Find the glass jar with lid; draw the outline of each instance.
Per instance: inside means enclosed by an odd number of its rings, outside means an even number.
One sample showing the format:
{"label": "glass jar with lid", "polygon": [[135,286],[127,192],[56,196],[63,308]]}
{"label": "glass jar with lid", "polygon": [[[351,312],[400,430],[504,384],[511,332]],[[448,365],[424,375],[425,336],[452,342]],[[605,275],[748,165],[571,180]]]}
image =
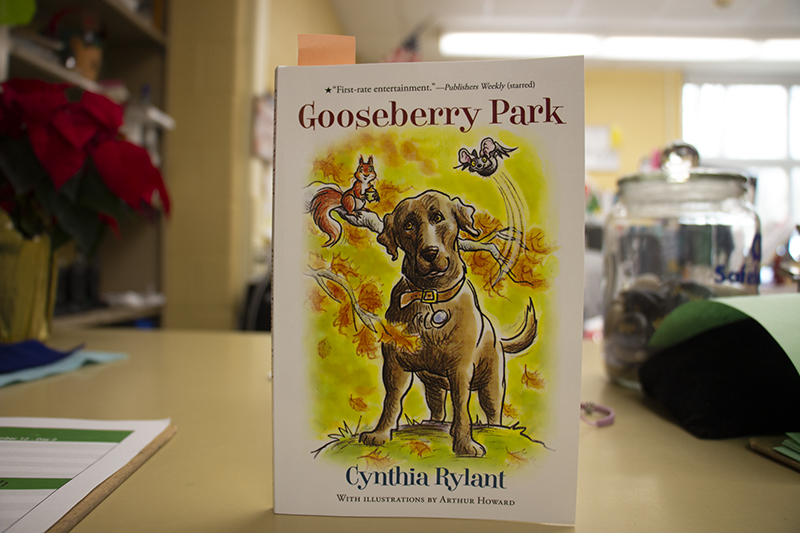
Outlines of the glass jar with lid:
{"label": "glass jar with lid", "polygon": [[738,173],[698,167],[699,153],[690,145],[676,141],[663,149],[660,170],[624,177],[618,183],[618,200],[605,222],[603,243],[604,267],[604,327],[603,356],[607,372],[611,380],[626,386],[638,388],[638,366],[652,354],[647,342],[667,314],[677,306],[689,301],[714,297],[758,293],[761,252],[760,222],[749,201],[746,177]]}

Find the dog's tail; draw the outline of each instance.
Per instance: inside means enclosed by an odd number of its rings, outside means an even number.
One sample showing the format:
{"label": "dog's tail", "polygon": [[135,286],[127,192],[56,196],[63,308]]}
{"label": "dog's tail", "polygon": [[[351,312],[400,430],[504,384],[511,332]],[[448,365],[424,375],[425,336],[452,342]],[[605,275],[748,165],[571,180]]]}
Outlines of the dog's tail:
{"label": "dog's tail", "polygon": [[529,301],[525,311],[525,317],[523,322],[516,334],[509,338],[501,338],[501,344],[505,352],[511,354],[519,353],[525,350],[535,343],[538,337],[538,321],[536,317],[536,312],[532,301],[529,297]]}

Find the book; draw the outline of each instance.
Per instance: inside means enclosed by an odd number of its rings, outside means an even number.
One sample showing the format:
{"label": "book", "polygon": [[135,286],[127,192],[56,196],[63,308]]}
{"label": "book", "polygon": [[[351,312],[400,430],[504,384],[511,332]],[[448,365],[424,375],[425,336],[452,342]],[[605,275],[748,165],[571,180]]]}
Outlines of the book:
{"label": "book", "polygon": [[282,67],[276,72],[273,252],[273,309],[274,509],[276,513],[345,516],[404,516],[470,518],[573,524],[575,519],[582,326],[584,203],[584,133],[583,58],[573,57],[534,60]]}

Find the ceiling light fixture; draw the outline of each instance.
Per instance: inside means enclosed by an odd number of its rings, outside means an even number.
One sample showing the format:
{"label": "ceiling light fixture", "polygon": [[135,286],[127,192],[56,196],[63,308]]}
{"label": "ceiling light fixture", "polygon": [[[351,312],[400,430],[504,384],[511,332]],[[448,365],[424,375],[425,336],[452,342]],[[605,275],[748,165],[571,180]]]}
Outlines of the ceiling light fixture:
{"label": "ceiling light fixture", "polygon": [[662,61],[739,61],[751,59],[755,57],[758,47],[755,41],[748,39],[724,38],[649,37],[641,37],[613,36],[604,38],[600,58],[617,60]]}
{"label": "ceiling light fixture", "polygon": [[454,32],[442,34],[439,44],[440,51],[444,56],[465,57],[532,57],[531,53],[535,50],[535,57],[543,57],[597,54],[602,40],[596,36],[584,34],[513,33]]}
{"label": "ceiling light fixture", "polygon": [[500,32],[449,32],[442,35],[439,42],[440,53],[444,56],[455,57],[496,58],[545,57],[573,55],[582,55],[589,59],[628,61],[781,61],[800,62],[800,39],[770,39],[763,41],[739,38],[644,37],[620,36],[600,36],[588,34],[524,33]]}

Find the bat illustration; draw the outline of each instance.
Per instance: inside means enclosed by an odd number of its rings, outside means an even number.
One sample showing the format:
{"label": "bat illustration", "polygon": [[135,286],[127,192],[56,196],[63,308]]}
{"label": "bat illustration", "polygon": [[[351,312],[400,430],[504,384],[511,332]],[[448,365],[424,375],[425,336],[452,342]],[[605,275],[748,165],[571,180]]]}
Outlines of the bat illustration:
{"label": "bat illustration", "polygon": [[460,164],[453,168],[464,170],[478,174],[485,177],[491,176],[498,168],[499,162],[502,157],[509,157],[510,153],[517,149],[503,146],[490,137],[486,137],[481,142],[479,152],[474,149],[470,152],[465,148],[461,148],[458,153],[458,159]]}

